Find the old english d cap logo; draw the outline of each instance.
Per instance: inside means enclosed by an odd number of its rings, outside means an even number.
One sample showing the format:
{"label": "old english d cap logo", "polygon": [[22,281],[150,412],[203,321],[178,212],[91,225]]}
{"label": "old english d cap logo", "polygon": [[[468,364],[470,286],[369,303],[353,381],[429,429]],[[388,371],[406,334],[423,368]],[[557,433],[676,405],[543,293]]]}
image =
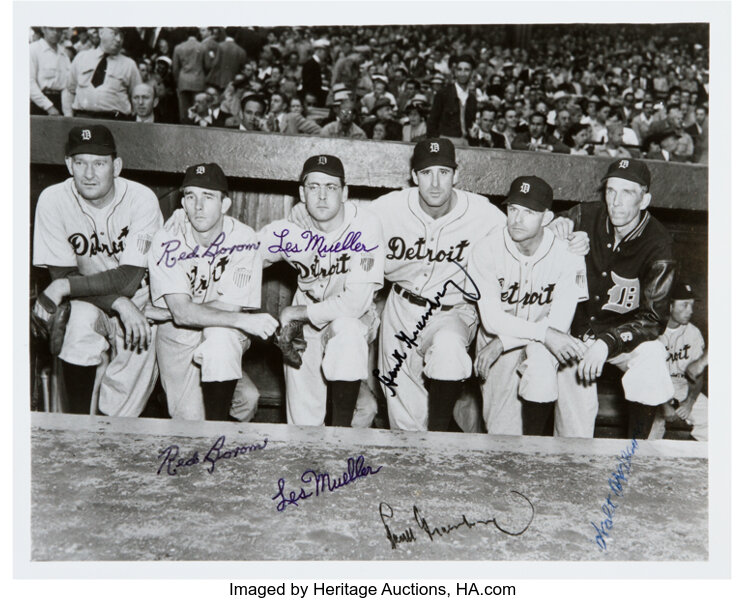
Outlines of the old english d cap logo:
{"label": "old english d cap logo", "polygon": [[306,176],[313,172],[320,172],[331,176],[340,178],[343,185],[344,184],[345,176],[344,168],[341,160],[337,157],[333,155],[324,154],[312,156],[305,161],[300,177],[300,183],[303,183]]}
{"label": "old english d cap logo", "polygon": [[441,166],[456,169],[457,165],[455,158],[455,149],[452,141],[446,138],[429,138],[419,141],[415,146],[411,161],[412,169],[416,172],[431,166]]}
{"label": "old english d cap logo", "polygon": [[551,187],[547,182],[540,178],[535,176],[521,176],[512,181],[508,195],[503,204],[516,204],[533,210],[542,212],[551,208],[553,197],[553,191]]}
{"label": "old english d cap logo", "polygon": [[69,132],[65,150],[66,156],[73,156],[79,154],[106,155],[116,155],[116,145],[112,133],[107,127],[98,124],[73,127]]}
{"label": "old english d cap logo", "polygon": [[643,161],[634,159],[617,159],[610,164],[605,176],[603,178],[603,182],[610,178],[614,177],[623,179],[637,183],[648,188],[651,182],[651,175],[647,166]]}
{"label": "old english d cap logo", "polygon": [[228,186],[226,177],[220,166],[215,163],[204,163],[191,166],[186,169],[185,176],[182,185],[182,190],[188,186],[192,186],[219,191],[225,194],[228,194]]}

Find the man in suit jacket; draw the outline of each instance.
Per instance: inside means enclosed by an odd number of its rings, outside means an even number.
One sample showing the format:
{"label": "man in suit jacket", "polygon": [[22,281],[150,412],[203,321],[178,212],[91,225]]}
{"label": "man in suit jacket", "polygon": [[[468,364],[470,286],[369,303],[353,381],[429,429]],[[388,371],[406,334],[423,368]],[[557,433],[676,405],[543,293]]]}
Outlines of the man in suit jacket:
{"label": "man in suit jacket", "polygon": [[303,64],[302,75],[302,90],[303,94],[312,93],[316,98],[319,105],[321,106],[325,105],[325,94],[322,88],[322,70],[325,66],[329,53],[330,42],[325,39],[318,39],[313,42],[313,46],[314,52],[311,58]]}
{"label": "man in suit jacket", "polygon": [[193,104],[196,93],[203,91],[205,87],[205,67],[207,59],[207,54],[203,45],[197,40],[198,28],[189,28],[187,40],[177,45],[174,50],[172,62],[172,70],[176,85],[179,107],[179,114],[182,123],[189,123],[188,110]]}
{"label": "man in suit jacket", "polygon": [[455,82],[445,87],[435,95],[430,113],[427,122],[427,137],[449,137],[455,145],[464,146],[468,145],[467,135],[475,120],[477,108],[477,99],[473,93],[469,91],[469,82],[475,65],[473,58],[467,55],[457,56],[450,64],[455,75]]}
{"label": "man in suit jacket", "polygon": [[516,150],[523,150],[570,154],[570,149],[564,143],[552,137],[546,135],[546,117],[541,113],[536,112],[531,115],[528,132],[518,134],[513,140],[511,147]]}
{"label": "man in suit jacket", "polygon": [[474,124],[469,132],[468,142],[470,146],[493,148],[506,148],[506,141],[504,136],[493,130],[496,120],[497,109],[492,105],[488,104],[482,108],[480,118]]}
{"label": "man in suit jacket", "polygon": [[246,62],[247,60],[247,53],[242,47],[238,45],[232,37],[226,36],[225,29],[221,27],[215,27],[211,37],[218,41],[215,57],[207,76],[207,83],[215,86],[222,90],[228,85]]}
{"label": "man in suit jacket", "polygon": [[706,107],[697,107],[695,110],[695,122],[685,130],[691,137],[694,143],[694,152],[692,160],[697,163],[708,163],[708,117]]}
{"label": "man in suit jacket", "polygon": [[321,131],[321,127],[315,122],[302,116],[300,114],[288,112],[288,100],[286,96],[279,92],[274,92],[269,99],[270,110],[266,115],[264,122],[266,131],[284,134],[297,134],[320,135]]}

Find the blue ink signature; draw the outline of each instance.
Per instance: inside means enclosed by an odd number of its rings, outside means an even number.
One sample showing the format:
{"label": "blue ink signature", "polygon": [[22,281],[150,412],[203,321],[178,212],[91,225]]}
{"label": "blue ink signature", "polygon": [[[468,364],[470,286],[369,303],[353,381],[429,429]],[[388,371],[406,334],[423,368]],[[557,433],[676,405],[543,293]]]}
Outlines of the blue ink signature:
{"label": "blue ink signature", "polygon": [[201,463],[211,463],[207,470],[209,473],[213,473],[218,460],[233,458],[253,451],[262,450],[268,445],[268,438],[264,439],[263,444],[257,443],[248,445],[236,446],[235,448],[221,451],[225,443],[225,436],[221,435],[214,443],[201,460],[198,451],[194,451],[192,455],[187,458],[183,457],[179,457],[180,450],[178,445],[172,444],[160,452],[158,458],[164,457],[157,473],[159,476],[165,467],[165,472],[169,475],[177,475],[179,468],[192,466]]}
{"label": "blue ink signature", "polygon": [[164,259],[166,267],[172,268],[179,261],[188,260],[196,258],[210,258],[209,264],[212,265],[217,257],[221,255],[231,255],[235,252],[240,252],[258,250],[261,242],[241,244],[230,246],[222,246],[226,236],[222,231],[213,242],[200,254],[201,247],[197,245],[189,252],[182,251],[177,257],[176,254],[181,245],[181,241],[174,239],[162,243],[163,253],[156,263],[158,266]]}
{"label": "blue ink signature", "polygon": [[287,256],[291,254],[312,251],[316,251],[321,258],[325,257],[327,254],[343,252],[348,250],[355,252],[370,252],[378,248],[378,245],[368,248],[363,243],[358,241],[361,236],[361,232],[349,231],[343,241],[338,241],[330,245],[326,244],[325,236],[316,234],[309,230],[302,231],[300,237],[308,241],[304,248],[297,244],[283,239],[290,233],[289,229],[284,229],[279,233],[273,232],[274,237],[279,238],[279,243],[270,246],[266,249],[271,253],[281,253]]}
{"label": "blue ink signature", "polygon": [[[429,306],[416,324],[416,330],[409,335],[401,330],[393,336],[405,343],[407,351],[418,346],[417,339],[431,317],[435,309],[441,307],[441,300],[445,295],[450,285],[461,291],[466,298],[473,301],[478,301],[481,297],[478,287],[462,265],[456,261],[448,258],[448,262],[452,262],[461,269],[474,288],[474,293],[469,293],[451,279],[447,280],[436,294],[434,300],[427,299]],[[396,380],[400,369],[408,356],[407,352],[396,349],[390,356],[396,361],[393,367],[386,375],[381,375],[378,368],[373,370],[373,375],[389,389],[392,397],[396,396]]]}
{"label": "blue ink signature", "polygon": [[[631,466],[631,458],[638,447],[638,443],[635,434],[629,446],[618,456],[618,462],[615,470],[608,479],[608,484],[611,491],[616,497],[623,497],[623,483],[628,481],[626,475],[630,474]],[[597,533],[594,540],[601,550],[605,551],[607,547],[605,537],[611,537],[609,532],[613,525],[613,517],[618,506],[611,499],[611,495],[609,492],[601,508],[602,511],[607,518],[601,521],[600,527],[593,521],[590,522]]]}
{"label": "blue ink signature", "polygon": [[278,491],[271,500],[279,499],[276,509],[281,513],[289,505],[298,506],[298,502],[315,496],[319,496],[326,491],[332,492],[360,478],[378,473],[382,469],[382,465],[375,469],[364,465],[364,456],[361,455],[355,459],[351,457],[347,459],[347,471],[340,478],[331,478],[328,473],[319,473],[311,469],[304,471],[300,479],[304,484],[315,484],[315,489],[308,491],[301,487],[299,492],[289,491],[286,497],[285,492],[285,481],[282,477],[278,481]]}
{"label": "blue ink signature", "polygon": [[[470,520],[463,514],[460,521],[453,524],[436,526],[433,529],[422,515],[419,508],[414,504],[413,508],[413,517],[417,527],[425,532],[432,542],[436,536],[442,537],[464,526],[471,529],[477,525],[492,525],[501,532],[510,536],[519,536],[525,533],[532,523],[535,513],[534,505],[525,495],[512,489],[510,493],[518,496],[524,500],[530,508],[530,516],[524,527],[514,531],[509,530],[500,525],[495,517],[484,520]],[[399,544],[414,542],[417,538],[411,526],[406,529],[401,533],[393,533],[387,524],[393,517],[394,512],[392,506],[382,501],[379,505],[379,515],[386,533],[386,537],[391,544],[391,549],[395,550]]]}

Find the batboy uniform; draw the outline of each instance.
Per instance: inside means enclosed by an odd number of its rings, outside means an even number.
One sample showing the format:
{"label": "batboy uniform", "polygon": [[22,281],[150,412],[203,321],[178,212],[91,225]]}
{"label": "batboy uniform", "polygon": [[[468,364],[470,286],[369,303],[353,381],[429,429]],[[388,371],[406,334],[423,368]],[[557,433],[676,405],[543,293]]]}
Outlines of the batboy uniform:
{"label": "batboy uniform", "polygon": [[[660,338],[667,352],[667,361],[674,389],[673,404],[676,407],[688,397],[689,385],[686,373],[689,364],[701,358],[705,350],[705,342],[700,330],[690,322],[675,328],[667,327]],[[708,397],[700,392],[687,419],[693,426],[691,434],[696,440],[703,441],[708,440]],[[695,299],[693,290],[689,283],[676,282],[671,293],[671,301]],[[661,438],[664,433],[664,418],[661,423],[655,422],[655,428],[659,428],[659,435],[655,436]],[[654,435],[650,434],[650,440]]]}
{"label": "batboy uniform", "polygon": [[[609,347],[607,363],[615,365],[625,372],[622,381],[626,400],[649,406],[657,406],[672,398],[673,389],[665,359],[667,354],[658,338],[666,324],[669,307],[669,294],[675,271],[671,237],[663,225],[646,211],[641,212],[638,225],[615,247],[614,231],[605,201],[579,204],[561,215],[573,220],[575,231],[586,231],[590,239],[590,250],[586,258],[589,299],[578,307],[572,326],[572,334],[587,341],[601,338]],[[593,437],[598,401],[595,383],[586,387],[578,380],[575,366],[559,370],[559,400],[556,411],[555,434],[567,437]],[[604,179],[622,178],[649,188],[651,176],[644,162],[631,159],[616,159],[609,167]]]}
{"label": "batboy uniform", "polygon": [[[373,294],[383,285],[384,247],[381,226],[377,217],[366,208],[346,202],[340,206],[344,213],[344,223],[334,231],[306,230],[284,219],[267,224],[260,232],[262,256],[268,262],[286,261],[298,271],[298,286],[291,305],[305,305],[310,322],[304,325],[303,331],[307,346],[302,356],[302,365],[297,369],[285,364],[284,369],[287,392],[287,419],[289,424],[323,426],[327,407],[327,382],[367,380],[368,374],[368,345],[376,337],[379,321],[373,303]],[[322,155],[308,158],[300,178],[301,184],[309,173],[321,172],[344,180],[344,166],[336,156]],[[377,410],[373,399],[361,394],[351,423],[353,427],[369,426]]]}
{"label": "batboy uniform", "polygon": [[[185,232],[176,234],[162,229],[155,235],[148,259],[153,303],[157,306],[167,308],[165,296],[171,294],[186,294],[194,303],[201,304],[217,301],[243,308],[261,308],[262,263],[256,231],[228,215],[223,215],[223,230],[207,248],[196,241],[191,223],[185,219]],[[156,339],[157,356],[171,417],[192,420],[205,420],[205,410],[201,382],[242,381],[232,398],[231,415],[238,420],[250,420],[255,411],[259,393],[242,372],[242,356],[250,344],[249,338],[240,330],[227,327],[206,327],[202,329],[179,327],[172,322],[160,324]],[[187,169],[182,187],[192,186],[228,192],[227,182],[220,166],[211,163],[192,166]]]}
{"label": "batboy uniform", "polygon": [[[505,227],[496,229],[486,237],[475,243],[470,257],[468,270],[482,293],[478,305],[482,323],[477,340],[477,350],[481,350],[496,335],[501,340],[504,350],[491,369],[482,387],[484,420],[489,434],[523,435],[522,405],[518,397],[533,402],[546,403],[556,401],[558,394],[557,375],[558,362],[543,343],[548,326],[567,333],[578,302],[588,299],[584,258],[569,251],[567,242],[559,239],[547,228],[543,228],[543,238],[534,253],[528,257],[521,252]],[[522,176],[513,181],[505,204],[513,203],[541,212],[550,209],[554,193],[547,183],[538,177]]]}
{"label": "batboy uniform", "polygon": [[[394,283],[383,312],[379,344],[379,369],[374,372],[382,384],[387,399],[390,425],[392,429],[423,431],[428,429],[429,395],[424,378],[448,382],[461,382],[472,375],[472,362],[467,350],[477,329],[477,308],[463,296],[476,299],[477,291],[465,270],[474,241],[484,237],[495,228],[505,226],[505,215],[483,196],[453,188],[454,201],[449,212],[435,220],[421,209],[418,187],[388,193],[371,203],[370,207],[382,222],[386,245],[385,278]],[[419,141],[415,147],[412,167],[417,172],[432,166],[443,166],[456,169],[455,151],[451,140],[435,138]]]}
{"label": "batboy uniform", "polygon": [[[157,198],[149,188],[121,177],[114,178],[114,200],[102,209],[95,208],[80,195],[72,177],[63,182],[46,188],[40,195],[35,216],[33,265],[43,267],[76,267],[80,275],[87,276],[115,269],[122,265],[145,267],[152,237],[163,222]],[[158,377],[153,346],[138,352],[126,349],[122,328],[117,318],[108,316],[104,311],[88,302],[72,299],[70,317],[60,355],[62,360],[73,365],[98,367],[105,359],[105,354],[111,350],[111,357],[101,379],[98,402],[98,409],[108,416],[140,416]],[[111,131],[100,125],[74,127],[69,134],[66,155],[72,157],[79,154],[107,155],[116,156],[116,147]],[[149,294],[146,276],[131,301],[140,309],[148,302]]]}

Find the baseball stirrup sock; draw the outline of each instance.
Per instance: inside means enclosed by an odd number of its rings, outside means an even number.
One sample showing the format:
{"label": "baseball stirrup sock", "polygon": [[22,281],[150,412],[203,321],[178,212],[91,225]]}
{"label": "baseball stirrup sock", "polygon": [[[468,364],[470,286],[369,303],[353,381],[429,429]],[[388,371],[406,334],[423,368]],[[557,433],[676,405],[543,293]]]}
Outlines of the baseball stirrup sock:
{"label": "baseball stirrup sock", "polygon": [[202,382],[202,388],[206,420],[217,421],[227,421],[229,414],[233,396],[238,380],[228,380],[230,381],[210,382]]}
{"label": "baseball stirrup sock", "polygon": [[554,402],[548,402],[544,403],[538,402],[533,402],[522,399],[523,434],[527,435],[544,436],[553,434],[546,432],[546,426],[554,409]]}
{"label": "baseball stirrup sock", "polygon": [[428,431],[449,431],[455,403],[461,395],[463,385],[462,381],[431,380],[429,395],[429,403],[428,426]]}
{"label": "baseball stirrup sock", "polygon": [[89,414],[91,406],[91,398],[93,393],[97,366],[81,366],[68,363],[60,359],[62,367],[68,407],[67,412],[74,414]]}
{"label": "baseball stirrup sock", "polygon": [[361,380],[355,381],[333,381],[329,382],[331,401],[331,426],[351,427],[352,419],[354,412],[361,383]]}
{"label": "baseball stirrup sock", "polygon": [[648,439],[652,426],[654,422],[658,406],[651,406],[631,401],[629,401],[629,419],[627,433],[629,439],[633,438],[640,439]]}

